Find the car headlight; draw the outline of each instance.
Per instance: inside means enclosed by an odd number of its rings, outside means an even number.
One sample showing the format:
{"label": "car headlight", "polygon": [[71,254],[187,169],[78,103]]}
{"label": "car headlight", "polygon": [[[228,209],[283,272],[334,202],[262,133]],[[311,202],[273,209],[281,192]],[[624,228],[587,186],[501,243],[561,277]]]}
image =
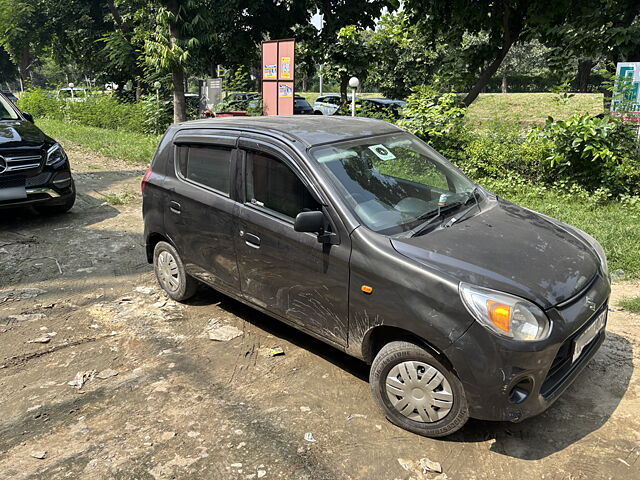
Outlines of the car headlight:
{"label": "car headlight", "polygon": [[522,298],[494,290],[470,285],[465,283],[460,283],[459,290],[462,301],[473,317],[482,325],[497,335],[521,341],[534,341],[547,339],[551,331],[551,325],[550,321],[544,312],[534,304]]}
{"label": "car headlight", "polygon": [[56,143],[50,147],[47,152],[47,156],[46,165],[50,166],[54,166],[59,164],[63,162],[67,159],[66,153],[64,151],[62,147],[59,143]]}

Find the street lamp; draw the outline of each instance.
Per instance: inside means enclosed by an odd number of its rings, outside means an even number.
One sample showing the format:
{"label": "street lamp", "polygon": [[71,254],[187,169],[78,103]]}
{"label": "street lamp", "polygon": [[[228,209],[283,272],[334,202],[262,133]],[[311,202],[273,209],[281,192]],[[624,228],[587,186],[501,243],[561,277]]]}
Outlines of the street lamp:
{"label": "street lamp", "polygon": [[161,82],[159,81],[155,81],[153,85],[153,86],[156,91],[157,100],[159,103],[159,90],[161,87]]}
{"label": "street lamp", "polygon": [[351,77],[349,81],[349,85],[352,89],[352,117],[355,117],[356,99],[356,93],[358,86],[359,88],[360,83],[359,79],[356,77]]}

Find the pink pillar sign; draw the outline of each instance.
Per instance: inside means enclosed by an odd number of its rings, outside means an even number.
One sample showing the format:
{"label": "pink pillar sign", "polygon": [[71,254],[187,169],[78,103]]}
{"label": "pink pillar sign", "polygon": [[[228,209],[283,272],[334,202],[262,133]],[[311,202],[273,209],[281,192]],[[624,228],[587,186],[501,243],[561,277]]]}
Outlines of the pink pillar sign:
{"label": "pink pillar sign", "polygon": [[283,40],[272,40],[262,42],[262,81],[263,115],[292,115],[295,95],[294,89],[295,61],[295,39],[285,39]]}

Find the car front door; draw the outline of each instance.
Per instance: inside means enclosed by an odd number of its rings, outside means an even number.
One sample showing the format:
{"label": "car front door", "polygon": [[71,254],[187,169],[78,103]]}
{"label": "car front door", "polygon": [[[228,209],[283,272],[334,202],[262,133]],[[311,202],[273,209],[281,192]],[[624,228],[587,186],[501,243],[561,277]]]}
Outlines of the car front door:
{"label": "car front door", "polygon": [[[239,143],[243,158],[243,202],[239,207],[236,240],[241,289],[246,298],[266,310],[305,329],[315,333],[338,345],[344,346],[347,340],[348,324],[348,295],[350,240],[330,205],[320,205],[318,191],[309,187],[312,183],[302,169],[291,160],[296,157],[283,146],[257,140],[241,138]],[[316,234],[298,232],[294,231],[294,219],[298,213],[309,210],[322,210],[333,233],[334,244],[320,243]]]}
{"label": "car front door", "polygon": [[235,178],[237,153],[236,146],[238,136],[228,132],[204,130],[180,130],[174,139],[174,162],[169,164],[166,186],[168,193],[168,203],[165,208],[165,229],[181,255],[189,274],[224,291],[239,292],[239,278],[236,259],[235,242],[236,228],[234,224],[237,207]]}

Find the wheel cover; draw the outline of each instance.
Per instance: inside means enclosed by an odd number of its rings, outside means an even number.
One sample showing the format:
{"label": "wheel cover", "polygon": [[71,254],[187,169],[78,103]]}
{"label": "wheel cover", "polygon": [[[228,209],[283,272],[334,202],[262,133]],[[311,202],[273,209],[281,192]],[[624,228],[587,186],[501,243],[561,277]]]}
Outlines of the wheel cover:
{"label": "wheel cover", "polygon": [[452,410],[454,398],[450,384],[441,372],[436,368],[426,363],[415,361],[406,361],[396,365],[389,371],[385,384],[386,392],[392,405],[399,413],[412,420],[425,423],[432,423],[442,419]]}
{"label": "wheel cover", "polygon": [[167,251],[163,251],[158,255],[157,262],[157,271],[159,280],[163,287],[169,291],[174,292],[178,290],[181,281],[177,262],[171,253]]}

